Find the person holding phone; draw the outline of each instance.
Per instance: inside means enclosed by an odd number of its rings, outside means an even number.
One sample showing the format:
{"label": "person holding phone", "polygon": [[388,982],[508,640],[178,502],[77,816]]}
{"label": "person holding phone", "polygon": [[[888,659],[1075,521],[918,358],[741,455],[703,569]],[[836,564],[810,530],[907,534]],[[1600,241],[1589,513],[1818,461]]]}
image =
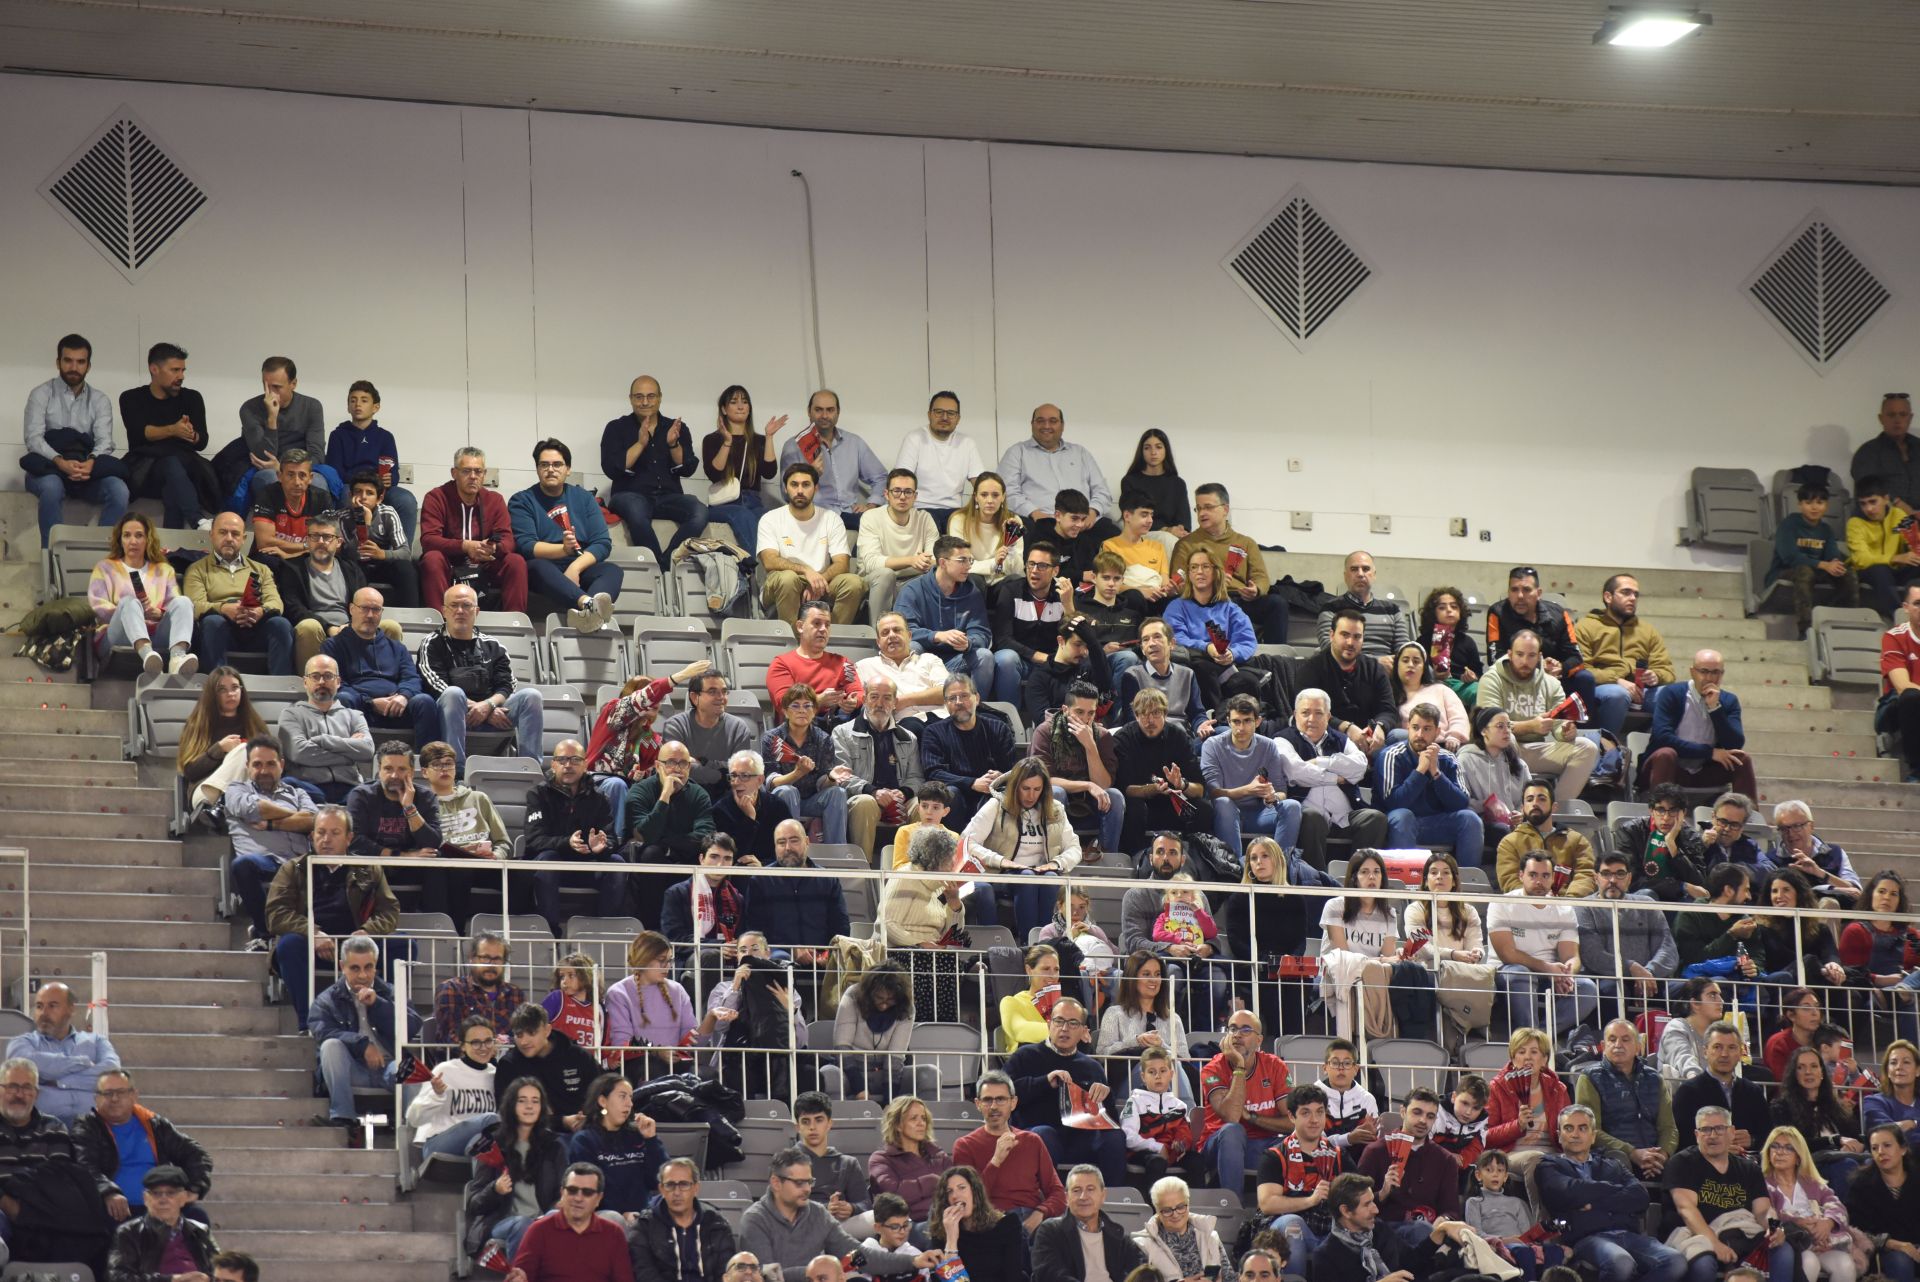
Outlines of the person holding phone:
{"label": "person holding phone", "polygon": [[164,663],[173,674],[190,675],[198,671],[199,661],[191,649],[194,621],[194,603],[181,592],[176,575],[159,545],[151,519],[140,513],[127,513],[116,522],[110,535],[108,555],[95,565],[88,588],[89,603],[101,625],[95,643],[103,659],[114,647],[131,646],[145,676],[158,675]]}

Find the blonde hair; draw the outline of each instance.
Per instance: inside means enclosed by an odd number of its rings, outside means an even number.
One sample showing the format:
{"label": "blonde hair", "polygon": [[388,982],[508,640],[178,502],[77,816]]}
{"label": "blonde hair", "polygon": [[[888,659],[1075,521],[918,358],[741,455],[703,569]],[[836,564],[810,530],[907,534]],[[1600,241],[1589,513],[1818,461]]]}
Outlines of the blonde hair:
{"label": "blonde hair", "polygon": [[1183,891],[1192,891],[1196,905],[1202,912],[1209,911],[1204,892],[1200,891],[1196,879],[1182,871],[1168,878],[1168,888],[1163,892],[1162,901],[1163,908],[1174,902],[1173,895]]}
{"label": "blonde hair", "polygon": [[1508,1040],[1508,1051],[1510,1060],[1516,1055],[1519,1049],[1530,1042],[1538,1045],[1547,1066],[1551,1067],[1552,1053],[1552,1041],[1546,1033],[1536,1028],[1524,1027],[1513,1030]]}
{"label": "blonde hair", "polygon": [[1785,1139],[1791,1142],[1796,1154],[1797,1168],[1795,1174],[1796,1180],[1813,1182],[1822,1187],[1827,1187],[1827,1181],[1820,1175],[1803,1136],[1796,1126],[1782,1125],[1774,1128],[1767,1136],[1762,1148],[1764,1159],[1761,1164],[1763,1177],[1772,1182],[1774,1178],[1770,1150],[1776,1140]]}
{"label": "blonde hair", "polygon": [[[1273,837],[1260,836],[1255,838],[1248,844],[1246,853],[1248,857],[1243,861],[1243,872],[1241,884],[1256,884],[1289,885],[1288,874],[1289,870],[1285,851]],[[1257,849],[1264,850],[1271,856],[1274,868],[1273,880],[1268,883],[1255,883],[1251,871],[1251,855]]]}
{"label": "blonde hair", "polygon": [[883,1113],[881,1129],[881,1138],[884,1145],[901,1147],[900,1138],[908,1111],[915,1105],[928,1112],[928,1132],[925,1144],[932,1147],[934,1143],[934,1120],[927,1105],[915,1096],[905,1095],[894,1098]]}
{"label": "blonde hair", "polygon": [[[637,977],[638,973],[664,956],[672,958],[673,946],[662,933],[651,930],[642,930],[629,944],[627,950],[627,964],[630,972],[636,979],[636,1000],[640,999]],[[673,1006],[669,979],[664,977],[655,985],[670,1013]]]}

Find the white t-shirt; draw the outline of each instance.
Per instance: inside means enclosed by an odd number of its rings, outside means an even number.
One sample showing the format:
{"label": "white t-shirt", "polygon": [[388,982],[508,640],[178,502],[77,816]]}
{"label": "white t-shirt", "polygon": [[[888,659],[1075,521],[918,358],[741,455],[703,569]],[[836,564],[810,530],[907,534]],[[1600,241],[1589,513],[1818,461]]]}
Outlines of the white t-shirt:
{"label": "white t-shirt", "polygon": [[[950,673],[939,659],[929,654],[912,654],[904,664],[894,665],[885,655],[871,655],[857,661],[856,670],[864,687],[870,688],[878,677],[892,681],[899,696],[909,696],[942,689]],[[936,705],[924,705],[899,710],[896,715],[898,720],[944,714],[944,710]]]}
{"label": "white t-shirt", "polygon": [[812,517],[803,522],[794,517],[790,508],[784,505],[764,514],[758,524],[755,554],[771,551],[784,558],[823,572],[834,557],[849,555],[845,526],[840,514],[816,507]]}
{"label": "white t-shirt", "polygon": [[1345,904],[1344,896],[1325,900],[1320,921],[1323,930],[1329,926],[1341,926],[1346,930],[1348,950],[1370,956],[1382,955],[1387,939],[1395,933],[1392,915],[1377,906],[1372,910],[1358,912],[1350,923],[1344,920]]}
{"label": "white t-shirt", "polygon": [[1026,810],[1020,815],[1018,844],[1011,861],[1019,867],[1035,867],[1046,860],[1046,837],[1045,826],[1039,810]]}
{"label": "white t-shirt", "polygon": [[955,509],[964,505],[970,496],[970,479],[986,469],[973,439],[956,429],[944,442],[936,440],[925,427],[908,434],[902,443],[896,466],[915,471],[918,492],[917,503],[923,509]]}
{"label": "white t-shirt", "polygon": [[1517,888],[1490,906],[1486,928],[1489,934],[1503,929],[1511,932],[1516,946],[1523,952],[1541,961],[1552,962],[1559,960],[1558,945],[1563,941],[1578,943],[1578,931],[1575,911],[1572,905],[1556,897],[1529,897]]}

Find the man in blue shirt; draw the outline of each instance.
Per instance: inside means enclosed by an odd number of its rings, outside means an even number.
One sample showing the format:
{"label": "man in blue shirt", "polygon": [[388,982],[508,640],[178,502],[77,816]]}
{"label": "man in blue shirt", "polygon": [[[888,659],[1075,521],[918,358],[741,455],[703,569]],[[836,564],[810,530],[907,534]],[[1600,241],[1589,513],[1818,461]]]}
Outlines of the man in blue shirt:
{"label": "man in blue shirt", "polygon": [[355,592],[350,609],[350,627],[327,639],[321,651],[338,665],[340,682],[339,705],[363,713],[371,727],[410,724],[417,744],[423,745],[443,739],[443,721],[438,702],[426,692],[412,657],[403,644],[381,629],[384,600],[378,590],[368,587]]}
{"label": "man in blue shirt", "polygon": [[857,530],[862,514],[878,506],[889,471],[860,436],[839,429],[840,402],[836,392],[824,389],[815,392],[808,402],[809,427],[784,444],[778,461],[782,476],[790,464],[807,461],[821,474],[815,494],[815,507],[840,513],[848,530]]}
{"label": "man in blue shirt", "polygon": [[86,383],[91,361],[91,343],[80,334],[69,334],[57,342],[56,377],[32,390],[25,405],[24,430],[26,489],[37,498],[42,545],[46,546],[52,526],[61,522],[63,498],[71,497],[102,506],[98,524],[111,527],[127,510],[129,499],[126,464],[113,455],[112,400]]}
{"label": "man in blue shirt", "polygon": [[1440,712],[1432,703],[1419,703],[1407,713],[1407,740],[1383,750],[1377,761],[1378,781],[1373,795],[1388,815],[1388,839],[1393,847],[1402,849],[1431,842],[1450,844],[1461,866],[1477,866],[1482,862],[1483,823],[1459,780],[1457,758],[1438,744]]}
{"label": "man in blue shirt", "polygon": [[[109,1215],[118,1222],[143,1212],[147,1172],[158,1166],[177,1166],[187,1182],[185,1187],[199,1199],[205,1199],[211,1186],[211,1161],[205,1149],[166,1118],[141,1105],[131,1074],[120,1068],[102,1070],[95,1090],[93,1111],[77,1121],[71,1133],[85,1163],[114,1187],[106,1202]],[[186,1217],[208,1223],[205,1210],[196,1201],[184,1210]]]}
{"label": "man in blue shirt", "polygon": [[35,1031],[15,1036],[7,1045],[5,1058],[28,1058],[38,1069],[40,1081],[39,1109],[68,1127],[92,1108],[98,1075],[121,1064],[119,1056],[106,1037],[73,1029],[72,1018],[75,1005],[69,986],[56,980],[43,984],[34,998]]}
{"label": "man in blue shirt", "polygon": [[1087,496],[1097,519],[1095,530],[1101,541],[1119,534],[1119,527],[1106,515],[1113,508],[1113,494],[1098,464],[1082,445],[1063,442],[1064,414],[1056,405],[1044,404],[1032,411],[1030,439],[1010,446],[1001,457],[999,469],[1006,486],[1006,504],[1025,521],[1053,519],[1055,495],[1069,488]]}
{"label": "man in blue shirt", "polygon": [[584,489],[570,485],[571,451],[563,441],[549,439],[538,442],[532,451],[539,481],[514,495],[508,505],[516,545],[527,561],[529,588],[569,607],[568,625],[579,632],[593,632],[612,619],[613,603],[621,591],[624,571],[611,561],[611,539],[596,499]]}

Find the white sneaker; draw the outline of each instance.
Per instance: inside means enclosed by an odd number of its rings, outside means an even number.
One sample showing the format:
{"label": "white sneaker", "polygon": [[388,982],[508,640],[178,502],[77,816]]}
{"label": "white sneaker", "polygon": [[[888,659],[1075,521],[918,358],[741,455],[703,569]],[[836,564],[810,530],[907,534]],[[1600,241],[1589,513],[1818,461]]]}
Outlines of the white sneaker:
{"label": "white sneaker", "polygon": [[568,626],[578,633],[583,634],[597,632],[603,623],[597,610],[593,609],[573,608],[568,613]]}
{"label": "white sneaker", "polygon": [[194,525],[195,529],[201,531],[211,531],[213,524],[212,518],[204,517],[197,520]]}
{"label": "white sneaker", "polygon": [[595,594],[592,600],[593,607],[597,612],[602,624],[609,624],[613,621],[614,613],[614,604],[610,595],[603,592]]}
{"label": "white sneaker", "polygon": [[198,672],[199,660],[193,652],[184,650],[175,652],[170,662],[168,670],[171,675],[184,676],[190,676]]}
{"label": "white sneaker", "polygon": [[162,672],[164,665],[164,659],[159,652],[150,645],[144,648],[141,659],[143,674],[147,676],[157,676]]}

